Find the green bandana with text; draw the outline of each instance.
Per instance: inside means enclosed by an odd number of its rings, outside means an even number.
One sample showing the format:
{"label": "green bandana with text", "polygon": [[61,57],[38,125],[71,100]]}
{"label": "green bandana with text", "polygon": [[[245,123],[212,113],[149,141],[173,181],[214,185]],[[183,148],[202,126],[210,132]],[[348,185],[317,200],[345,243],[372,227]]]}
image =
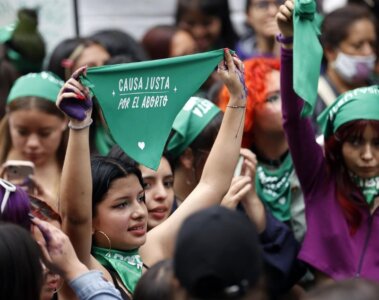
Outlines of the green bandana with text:
{"label": "green bandana with text", "polygon": [[139,254],[138,253],[138,249],[126,251],[120,251],[111,249],[107,249],[93,246],[92,249],[92,253],[97,260],[107,269],[114,269],[120,277],[123,283],[128,290],[133,293],[137,283],[142,275],[143,263]]}
{"label": "green bandana with text", "polygon": [[370,178],[362,178],[351,173],[351,177],[353,181],[360,189],[366,201],[370,206],[372,202],[373,202],[374,198],[379,195],[379,176]]}
{"label": "green bandana with text", "polygon": [[267,204],[274,216],[281,221],[287,221],[290,219],[291,191],[290,179],[293,169],[292,157],[288,154],[280,167],[273,170],[261,164],[257,166],[255,181],[257,194],[262,201]]}
{"label": "green bandana with text", "polygon": [[202,53],[165,59],[116,65],[89,68],[86,75],[81,78],[82,83],[89,87],[98,100],[113,138],[120,147],[131,157],[138,162],[154,170],[158,168],[163,150],[175,118],[188,99],[195,93],[214,70],[218,64],[224,57],[224,49]]}

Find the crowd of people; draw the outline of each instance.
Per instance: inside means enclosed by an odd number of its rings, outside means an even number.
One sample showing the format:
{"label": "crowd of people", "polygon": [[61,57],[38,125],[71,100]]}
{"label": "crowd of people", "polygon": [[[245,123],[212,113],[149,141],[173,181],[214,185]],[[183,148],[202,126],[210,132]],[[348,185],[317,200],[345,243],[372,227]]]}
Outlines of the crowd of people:
{"label": "crowd of people", "polygon": [[[34,9],[20,9],[15,23],[0,29],[0,288],[1,297],[12,300],[21,299],[45,300],[84,299],[184,300],[199,299],[310,300],[377,299],[379,292],[379,259],[375,234],[379,221],[379,123],[378,4],[374,1],[347,1],[346,5],[327,13],[322,10],[322,1],[280,0],[245,0],[246,34],[239,36],[233,26],[228,0],[177,0],[174,24],[156,24],[138,41],[125,30],[105,28],[88,36],[62,40],[46,59],[45,41],[38,30],[38,15]],[[222,57],[214,71],[194,89],[173,121],[156,169],[147,166],[117,140],[102,103],[86,73],[115,65],[142,66],[149,77],[150,61],[160,60],[162,66],[184,56],[211,53],[223,48]],[[123,131],[147,128],[155,136],[154,121],[136,117],[135,128],[122,127]],[[137,142],[140,150],[154,152],[143,142]],[[162,108],[163,119],[170,114]]]}

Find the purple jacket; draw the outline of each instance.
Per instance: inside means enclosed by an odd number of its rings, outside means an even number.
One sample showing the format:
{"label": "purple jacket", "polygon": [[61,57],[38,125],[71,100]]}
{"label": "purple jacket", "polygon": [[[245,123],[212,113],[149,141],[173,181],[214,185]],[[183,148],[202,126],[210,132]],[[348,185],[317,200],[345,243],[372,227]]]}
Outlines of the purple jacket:
{"label": "purple jacket", "polygon": [[306,206],[306,212],[307,230],[299,258],[320,271],[337,280],[355,277],[361,277],[379,281],[379,212],[378,208],[371,216],[368,208],[361,208],[362,223],[354,235],[350,235],[348,225],[336,197],[336,187],[335,178],[327,172],[325,159],[321,148],[315,141],[314,132],[309,118],[301,118],[300,113],[304,102],[293,92],[292,77],[292,50],[282,49],[281,60],[281,91],[284,126],[295,169],[302,187]]}

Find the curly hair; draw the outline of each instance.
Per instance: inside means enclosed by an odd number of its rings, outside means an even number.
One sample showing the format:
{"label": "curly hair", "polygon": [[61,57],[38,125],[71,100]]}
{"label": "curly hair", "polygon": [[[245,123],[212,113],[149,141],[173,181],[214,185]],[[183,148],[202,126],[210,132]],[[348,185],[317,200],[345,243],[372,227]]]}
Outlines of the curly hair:
{"label": "curly hair", "polygon": [[[274,70],[280,70],[280,61],[276,58],[253,58],[244,61],[245,71],[245,81],[248,92],[246,106],[246,110],[244,128],[244,133],[242,142],[242,146],[250,148],[253,142],[251,134],[253,130],[255,111],[262,106],[266,99],[266,80],[267,74]],[[226,87],[224,86],[219,93],[218,104],[221,110],[225,111],[227,105],[229,100],[229,93]]]}

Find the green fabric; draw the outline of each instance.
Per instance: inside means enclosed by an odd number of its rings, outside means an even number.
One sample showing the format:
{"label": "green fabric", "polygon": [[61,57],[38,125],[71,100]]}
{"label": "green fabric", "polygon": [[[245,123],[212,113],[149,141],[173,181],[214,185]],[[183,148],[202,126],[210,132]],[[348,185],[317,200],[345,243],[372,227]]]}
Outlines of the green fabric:
{"label": "green fabric", "polygon": [[318,14],[316,14],[316,5],[315,0],[295,0],[295,7],[293,17],[294,32],[293,53],[293,81],[294,91],[305,101],[303,109],[301,113],[302,117],[312,115],[317,97],[318,81],[322,56],[322,48],[318,39],[320,18]]}
{"label": "green fabric", "polygon": [[139,163],[155,170],[158,168],[163,150],[174,120],[176,116],[187,100],[192,96],[215,69],[217,65],[224,57],[224,49],[214,51],[172,58],[150,61],[89,68],[86,75],[81,77],[82,83],[89,87],[98,100],[113,138],[120,147],[131,157]]}
{"label": "green fabric", "polygon": [[100,155],[106,156],[114,145],[115,145],[115,143],[107,130],[101,125],[100,125],[96,127],[95,132],[95,144],[96,148]]}
{"label": "green fabric", "polygon": [[15,22],[13,23],[8,25],[0,28],[0,43],[3,44],[11,39],[14,31],[16,27],[17,23]]}
{"label": "green fabric", "polygon": [[370,206],[373,201],[375,197],[379,195],[379,176],[371,178],[361,178],[356,175],[352,174],[351,175],[352,179],[355,184],[360,188],[365,198],[366,201]]}
{"label": "green fabric", "polygon": [[348,122],[355,120],[379,120],[379,84],[367,87],[359,88],[341,94],[332,104],[321,113],[317,120],[323,131],[325,139],[336,132],[339,127]]}
{"label": "green fabric", "polygon": [[262,164],[258,164],[256,172],[255,182],[257,194],[262,201],[266,203],[275,217],[281,221],[288,221],[291,217],[290,209],[291,203],[291,190],[290,177],[293,171],[293,165],[291,157],[289,153],[279,168],[273,169]]}
{"label": "green fabric", "polygon": [[175,119],[172,127],[175,132],[169,141],[167,146],[167,150],[173,158],[180,156],[185,150],[220,111],[220,109],[209,100],[197,97],[191,97],[179,113]]}
{"label": "green fabric", "polygon": [[138,249],[126,251],[121,251],[103,248],[92,246],[92,254],[104,267],[108,269],[110,268],[115,270],[120,277],[123,283],[128,290],[133,293],[136,286],[142,274],[143,263],[139,254],[138,253]]}
{"label": "green fabric", "polygon": [[39,73],[30,73],[19,78],[16,81],[12,87],[7,99],[7,103],[11,102],[16,99],[20,97],[30,96],[34,96],[46,99],[55,102],[60,90],[63,86],[64,82],[57,77],[57,76],[50,72],[43,71]]}

